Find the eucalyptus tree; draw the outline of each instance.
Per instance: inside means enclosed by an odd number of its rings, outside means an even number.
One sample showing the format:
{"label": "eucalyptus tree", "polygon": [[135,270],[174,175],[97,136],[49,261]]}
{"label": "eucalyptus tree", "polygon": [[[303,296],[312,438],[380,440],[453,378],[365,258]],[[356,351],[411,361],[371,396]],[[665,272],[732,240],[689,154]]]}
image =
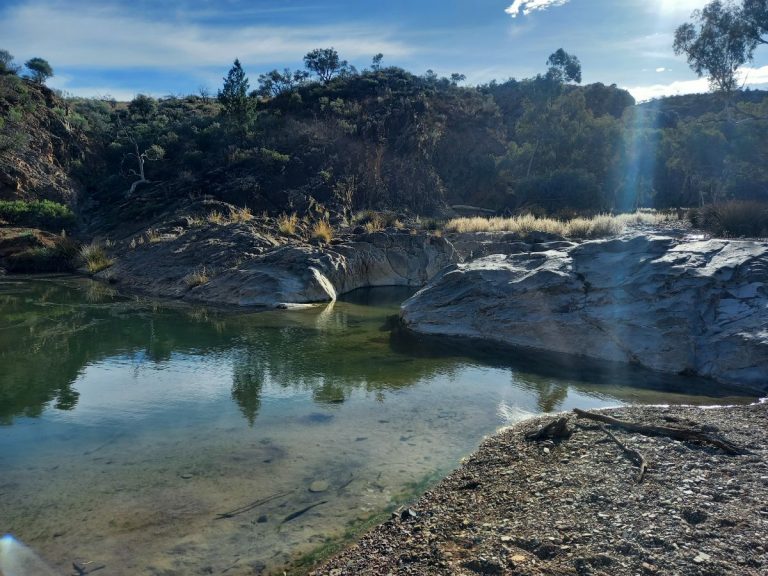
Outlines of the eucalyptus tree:
{"label": "eucalyptus tree", "polygon": [[322,48],[315,49],[304,56],[304,62],[307,70],[316,75],[320,81],[327,84],[335,77],[345,73],[350,69],[347,60],[341,60],[337,51],[333,47],[321,49]]}
{"label": "eucalyptus tree", "polygon": [[14,57],[11,53],[4,49],[0,49],[0,74],[15,74],[19,72],[19,68],[14,62]]}
{"label": "eucalyptus tree", "polygon": [[711,90],[729,95],[739,87],[738,69],[752,59],[752,54],[757,44],[754,34],[754,26],[749,25],[743,8],[732,3],[714,0],[701,9],[694,11],[692,15],[693,22],[685,23],[676,28],[673,47],[676,54],[686,56],[690,68],[700,77],[707,76]]}
{"label": "eucalyptus tree", "polygon": [[54,75],[53,69],[49,63],[44,59],[36,57],[25,62],[25,66],[29,71],[31,80],[38,84],[44,84],[46,80]]}
{"label": "eucalyptus tree", "polygon": [[265,97],[275,97],[283,94],[292,92],[308,80],[309,76],[309,72],[301,70],[292,71],[288,68],[284,68],[282,72],[276,69],[259,76],[259,87],[258,94]]}
{"label": "eucalyptus tree", "polygon": [[564,49],[560,48],[549,56],[547,63],[549,68],[546,76],[550,79],[560,83],[569,82],[581,83],[581,65],[579,59],[574,55],[568,54]]}

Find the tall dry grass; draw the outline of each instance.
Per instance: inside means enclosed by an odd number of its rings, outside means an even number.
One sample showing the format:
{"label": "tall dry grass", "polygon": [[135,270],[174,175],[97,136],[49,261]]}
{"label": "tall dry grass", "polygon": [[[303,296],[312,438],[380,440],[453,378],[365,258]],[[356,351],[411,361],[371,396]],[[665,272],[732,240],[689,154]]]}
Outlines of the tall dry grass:
{"label": "tall dry grass", "polygon": [[560,220],[552,218],[542,218],[527,214],[507,218],[499,217],[468,217],[452,219],[445,226],[445,231],[461,233],[474,232],[498,232],[515,233],[523,236],[533,232],[541,232],[576,238],[595,238],[604,237],[620,234],[629,225],[635,225],[639,224],[650,225],[658,224],[671,218],[670,214],[648,211],[644,211],[631,214],[622,214],[616,215],[602,214],[589,218],[579,217],[567,220]]}

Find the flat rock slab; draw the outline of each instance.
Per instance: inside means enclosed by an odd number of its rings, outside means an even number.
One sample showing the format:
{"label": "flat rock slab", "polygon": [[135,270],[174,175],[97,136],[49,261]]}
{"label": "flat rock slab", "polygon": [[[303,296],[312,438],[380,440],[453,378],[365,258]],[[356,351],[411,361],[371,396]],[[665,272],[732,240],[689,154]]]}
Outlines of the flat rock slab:
{"label": "flat rock slab", "polygon": [[[329,245],[313,245],[297,241],[280,245],[276,239],[246,224],[231,224],[223,226],[180,229],[177,236],[138,245],[119,254],[114,265],[97,276],[116,284],[121,290],[223,305],[273,307],[287,308],[297,304],[332,301],[339,295],[361,288],[377,286],[422,286],[445,266],[458,261],[458,256],[450,243],[444,239],[427,233],[392,230],[348,236]],[[206,278],[204,282],[189,282],[190,274],[203,271]]]}
{"label": "flat rock slab", "polygon": [[401,316],[404,326],[416,333],[470,337],[527,349],[580,356],[591,359],[626,362],[662,372],[705,376],[724,383],[768,391],[768,242],[723,240],[687,241],[668,237],[639,234],[612,239],[591,241],[571,246],[558,242],[537,251],[491,255],[447,268],[402,306]]}

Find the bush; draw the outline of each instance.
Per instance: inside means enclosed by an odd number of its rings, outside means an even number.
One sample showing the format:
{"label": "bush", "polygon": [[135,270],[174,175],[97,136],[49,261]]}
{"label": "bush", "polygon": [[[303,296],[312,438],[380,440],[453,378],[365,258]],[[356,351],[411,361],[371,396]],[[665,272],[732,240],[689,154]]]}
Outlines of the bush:
{"label": "bush", "polygon": [[48,200],[26,202],[21,200],[0,201],[0,219],[11,225],[34,227],[54,231],[70,228],[75,222],[75,215],[68,206]]}
{"label": "bush", "polygon": [[707,205],[690,212],[690,217],[693,224],[717,236],[736,237],[768,237],[768,203],[756,201],[732,201],[721,204]]}
{"label": "bush", "polygon": [[63,237],[54,243],[36,246],[31,246],[8,257],[5,263],[9,271],[17,273],[31,273],[64,272],[74,270],[77,252],[76,244]]}

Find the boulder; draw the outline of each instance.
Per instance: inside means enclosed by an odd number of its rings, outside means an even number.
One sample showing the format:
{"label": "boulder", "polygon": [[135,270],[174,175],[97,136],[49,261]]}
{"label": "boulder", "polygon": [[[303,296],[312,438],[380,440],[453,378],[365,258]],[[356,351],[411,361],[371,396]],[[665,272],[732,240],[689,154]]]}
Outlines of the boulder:
{"label": "boulder", "polygon": [[[255,232],[247,225],[230,225],[182,232],[178,236],[143,245],[123,252],[112,267],[98,275],[117,284],[125,291],[228,305],[279,307],[291,304],[331,301],[339,295],[359,288],[375,286],[422,286],[444,267],[459,260],[452,245],[444,239],[429,234],[392,231],[378,232],[343,238],[329,245],[312,245],[301,242],[279,245],[269,236]],[[189,282],[189,273],[204,270],[207,281]]]}
{"label": "boulder", "polygon": [[768,243],[755,241],[715,240],[686,241],[667,237],[640,234],[604,240],[587,241],[570,247],[558,242],[552,249],[538,252],[493,255],[447,268],[402,306],[401,319],[406,328],[417,333],[470,337],[538,351],[574,355],[590,359],[632,363],[665,373],[696,374],[723,382],[768,391]]}

